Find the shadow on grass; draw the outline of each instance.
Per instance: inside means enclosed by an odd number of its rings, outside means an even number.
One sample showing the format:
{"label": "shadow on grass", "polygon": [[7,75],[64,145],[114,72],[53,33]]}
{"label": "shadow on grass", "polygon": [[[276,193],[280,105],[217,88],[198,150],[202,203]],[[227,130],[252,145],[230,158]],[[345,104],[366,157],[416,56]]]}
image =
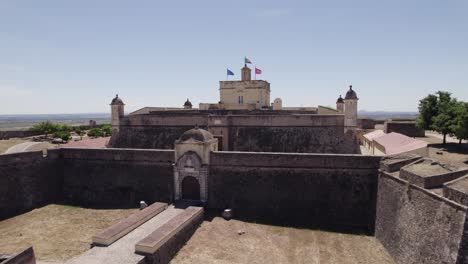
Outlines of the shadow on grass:
{"label": "shadow on grass", "polygon": [[[244,216],[234,215],[233,219],[244,222],[271,226],[286,227],[301,229],[319,230],[336,233],[344,233],[356,235],[374,236],[374,230],[368,230],[371,229],[366,227],[360,226],[354,226],[343,224],[334,224],[319,222],[314,222],[313,219],[308,219],[312,221],[303,222],[304,219],[296,219],[296,221],[293,219],[284,220],[280,221],[267,217],[260,217]],[[204,220],[210,222],[216,217],[221,217],[222,210],[209,209],[205,209],[205,213]]]}
{"label": "shadow on grass", "polygon": [[450,153],[454,153],[459,154],[468,155],[468,144],[466,143],[458,144],[460,143],[446,143],[445,145],[441,143],[435,143],[427,145],[430,147],[439,149]]}

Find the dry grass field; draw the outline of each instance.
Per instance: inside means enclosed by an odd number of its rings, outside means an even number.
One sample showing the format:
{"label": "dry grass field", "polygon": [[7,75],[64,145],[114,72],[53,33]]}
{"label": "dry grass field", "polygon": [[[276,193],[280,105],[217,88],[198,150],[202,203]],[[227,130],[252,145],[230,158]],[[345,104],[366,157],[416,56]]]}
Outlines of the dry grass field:
{"label": "dry grass field", "polygon": [[134,212],[139,209],[109,210],[102,210],[88,209],[70,206],[51,204],[5,220],[0,221],[0,254],[10,254],[19,252],[29,246],[33,246],[37,258],[41,260],[50,261],[63,261],[80,254],[89,249],[92,236],[114,223]]}
{"label": "dry grass field", "polygon": [[[336,233],[317,230],[299,229],[288,227],[271,226],[234,220],[227,221],[219,217],[215,217],[211,222],[205,221],[171,262],[171,264],[207,263],[243,263],[247,264],[260,263],[276,264],[291,263],[329,264],[343,263],[364,264],[390,264],[394,262],[376,238],[370,236]],[[239,230],[246,233],[239,235]]]}

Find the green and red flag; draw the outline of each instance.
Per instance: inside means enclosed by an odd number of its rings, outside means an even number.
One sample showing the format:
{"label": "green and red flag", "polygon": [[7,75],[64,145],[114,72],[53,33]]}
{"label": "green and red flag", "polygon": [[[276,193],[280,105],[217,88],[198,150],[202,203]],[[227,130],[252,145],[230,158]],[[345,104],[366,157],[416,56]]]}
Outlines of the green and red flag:
{"label": "green and red flag", "polygon": [[245,58],[245,64],[252,64],[251,60],[246,57]]}

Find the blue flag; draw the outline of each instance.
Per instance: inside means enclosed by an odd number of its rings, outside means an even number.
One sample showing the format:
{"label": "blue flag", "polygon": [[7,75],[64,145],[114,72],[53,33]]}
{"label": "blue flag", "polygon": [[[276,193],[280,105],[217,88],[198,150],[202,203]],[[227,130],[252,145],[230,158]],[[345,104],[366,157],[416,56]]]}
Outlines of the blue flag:
{"label": "blue flag", "polygon": [[227,75],[234,75],[234,74],[231,70],[227,69]]}

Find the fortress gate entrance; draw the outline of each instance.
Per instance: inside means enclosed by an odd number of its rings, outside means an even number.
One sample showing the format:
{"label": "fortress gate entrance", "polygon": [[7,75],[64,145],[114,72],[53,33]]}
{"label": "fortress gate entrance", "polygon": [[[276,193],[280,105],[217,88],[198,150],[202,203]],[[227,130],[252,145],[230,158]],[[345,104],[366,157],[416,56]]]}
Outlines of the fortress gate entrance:
{"label": "fortress gate entrance", "polygon": [[175,200],[183,199],[190,200],[196,200],[205,202],[207,199],[207,173],[208,175],[207,167],[202,165],[201,159],[199,157],[195,152],[189,151],[184,154],[177,162],[175,168],[174,174],[175,194]]}
{"label": "fortress gate entrance", "polygon": [[200,185],[197,179],[191,176],[188,176],[183,179],[182,184],[182,199],[187,200],[200,200]]}

